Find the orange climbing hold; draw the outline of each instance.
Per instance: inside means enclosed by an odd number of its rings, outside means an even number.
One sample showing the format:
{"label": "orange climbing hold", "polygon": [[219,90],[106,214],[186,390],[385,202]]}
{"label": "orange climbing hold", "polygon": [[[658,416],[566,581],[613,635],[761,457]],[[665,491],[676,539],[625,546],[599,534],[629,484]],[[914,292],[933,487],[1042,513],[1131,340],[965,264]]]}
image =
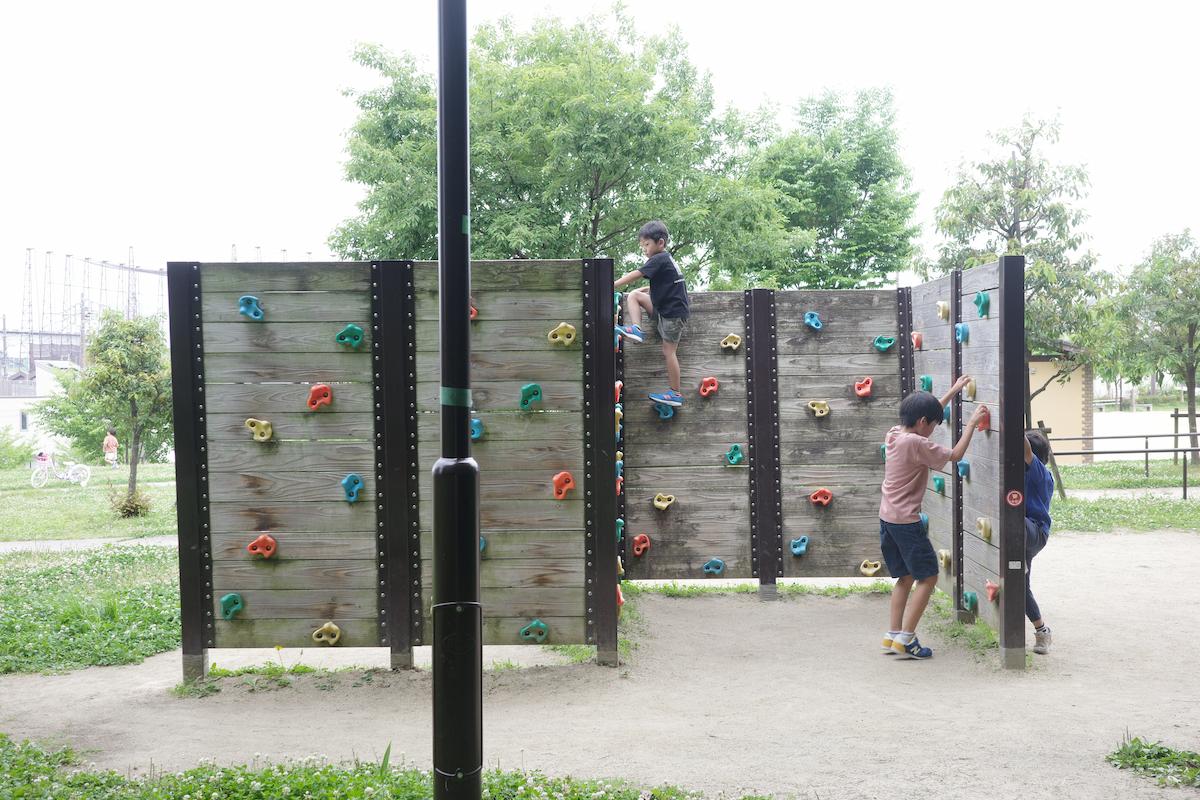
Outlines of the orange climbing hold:
{"label": "orange climbing hold", "polygon": [[248,544],[246,549],[252,555],[260,555],[265,559],[270,558],[275,554],[277,545],[276,540],[269,535],[264,533]]}
{"label": "orange climbing hold", "polygon": [[632,541],[633,545],[633,552],[635,556],[640,557],[651,547],[651,541],[649,536],[643,533],[635,536]]}
{"label": "orange climbing hold", "polygon": [[701,396],[706,398],[713,394],[717,393],[719,387],[719,383],[718,379],[712,376],[704,378],[701,382],[699,389],[699,392]]}
{"label": "orange climbing hold", "polygon": [[989,429],[991,422],[990,411],[986,406],[982,408],[982,412],[976,429],[981,432],[985,432]]}
{"label": "orange climbing hold", "polygon": [[814,505],[827,506],[830,504],[833,498],[832,492],[826,488],[822,487],[815,491],[810,496],[810,500]]}
{"label": "orange climbing hold", "polygon": [[614,385],[614,404],[621,402],[621,395],[623,388],[623,381],[617,380]]}
{"label": "orange climbing hold", "polygon": [[620,615],[622,607],[625,603],[625,601],[620,585],[617,585],[616,588],[617,598],[618,616]]}
{"label": "orange climbing hold", "polygon": [[921,350],[923,346],[923,333],[913,331],[911,335],[914,350]]}
{"label": "orange climbing hold", "polygon": [[616,479],[616,496],[619,497],[621,496],[623,489],[623,480],[624,480],[622,476],[618,476]]}
{"label": "orange climbing hold", "polygon": [[568,491],[575,488],[575,482],[572,475],[569,471],[562,471],[553,476],[553,482],[555,500],[561,500],[565,499]]}
{"label": "orange climbing hold", "polygon": [[856,396],[860,398],[867,398],[872,395],[873,379],[869,376],[855,383],[854,387]]}
{"label": "orange climbing hold", "polygon": [[989,602],[996,602],[999,595],[1000,588],[999,585],[988,579],[985,584],[985,589]]}
{"label": "orange climbing hold", "polygon": [[307,405],[309,409],[314,411],[324,405],[331,405],[332,401],[332,390],[327,384],[316,384],[311,387],[307,401]]}
{"label": "orange climbing hold", "polygon": [[469,313],[469,319],[472,321],[476,320],[478,316],[478,311],[475,306],[471,305]]}

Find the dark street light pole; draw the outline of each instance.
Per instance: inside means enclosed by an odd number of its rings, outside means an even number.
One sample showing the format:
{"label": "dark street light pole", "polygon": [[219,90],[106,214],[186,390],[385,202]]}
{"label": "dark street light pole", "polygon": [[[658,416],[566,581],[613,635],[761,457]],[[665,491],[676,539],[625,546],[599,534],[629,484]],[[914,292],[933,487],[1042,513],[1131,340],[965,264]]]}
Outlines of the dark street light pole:
{"label": "dark street light pole", "polygon": [[470,452],[469,421],[471,402],[469,363],[470,250],[467,25],[465,0],[440,0],[438,109],[441,456],[433,467],[434,512],[433,677],[433,755],[435,800],[478,800],[481,795],[482,750],[481,619],[479,567],[479,469]]}

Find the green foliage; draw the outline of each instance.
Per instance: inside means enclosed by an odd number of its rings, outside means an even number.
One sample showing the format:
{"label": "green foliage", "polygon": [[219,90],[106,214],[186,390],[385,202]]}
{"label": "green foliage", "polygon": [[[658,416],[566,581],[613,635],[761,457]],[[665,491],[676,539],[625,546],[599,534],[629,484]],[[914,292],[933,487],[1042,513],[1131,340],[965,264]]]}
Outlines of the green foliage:
{"label": "green foliage", "polygon": [[1159,786],[1200,787],[1200,753],[1174,749],[1157,742],[1151,743],[1139,737],[1130,737],[1127,732],[1119,748],[1106,756],[1106,761],[1120,769],[1130,769],[1143,776],[1155,779]]}
{"label": "green foliage", "polygon": [[148,656],[180,646],[180,629],[177,556],[173,547],[112,547],[97,551],[32,553],[22,552],[0,555],[0,606],[5,616],[0,631],[0,673],[60,671],[89,666],[137,663]]}
{"label": "green foliage", "polygon": [[31,460],[34,450],[33,442],[17,434],[8,426],[0,428],[0,470],[26,467]]}
{"label": "green foliage", "polygon": [[1139,308],[1144,302],[1143,298],[1134,295],[1129,283],[1109,274],[1102,274],[1098,276],[1098,297],[1091,310],[1090,323],[1076,339],[1088,352],[1097,377],[1111,383],[1127,382],[1138,384],[1156,368],[1144,338]]}
{"label": "green foliage", "polygon": [[[1167,459],[1150,461],[1150,476],[1144,476],[1144,461],[1106,461],[1082,465],[1059,465],[1059,471],[1068,494],[1075,489],[1112,489],[1177,488],[1182,486],[1182,465]],[[1169,446],[1160,438],[1161,446]]]}
{"label": "green foliage", "polygon": [[110,504],[117,516],[124,519],[128,518],[149,516],[151,509],[151,500],[145,492],[138,490],[131,494],[120,492],[111,492],[109,498]]}
{"label": "green foliage", "polygon": [[[654,594],[674,598],[688,598],[714,595],[757,594],[759,590],[758,583],[742,583],[725,585],[713,584],[682,584],[671,581],[656,584],[622,582],[623,591],[627,599],[645,594]],[[875,581],[869,584],[863,583],[844,585],[817,586],[795,583],[777,583],[779,596],[799,596],[845,597],[862,594],[890,593],[893,587],[889,581]]]}
{"label": "green foliage", "polygon": [[1094,500],[1080,500],[1068,497],[1065,501],[1056,497],[1050,509],[1055,531],[1105,532],[1122,529],[1149,531],[1164,529],[1200,530],[1200,504],[1195,501],[1147,496],[1131,498],[1102,498]]}

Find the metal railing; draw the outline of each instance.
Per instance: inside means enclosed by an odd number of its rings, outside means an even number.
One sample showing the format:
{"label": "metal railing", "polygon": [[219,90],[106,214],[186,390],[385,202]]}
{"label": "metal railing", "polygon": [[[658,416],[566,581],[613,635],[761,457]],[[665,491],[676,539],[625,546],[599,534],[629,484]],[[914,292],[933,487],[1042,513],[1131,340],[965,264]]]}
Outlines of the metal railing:
{"label": "metal railing", "polygon": [[[1051,461],[1057,456],[1118,455],[1143,454],[1144,458],[1144,477],[1150,477],[1150,454],[1171,453],[1176,464],[1179,460],[1179,454],[1185,454],[1182,460],[1182,499],[1188,499],[1188,470],[1189,460],[1185,455],[1200,453],[1200,447],[1179,447],[1177,441],[1175,446],[1168,448],[1151,448],[1149,439],[1172,438],[1177,440],[1179,435],[1189,436],[1189,433],[1179,434],[1137,434],[1098,436],[1074,436],[1048,437],[1048,441],[1080,441],[1091,442],[1101,440],[1118,440],[1141,439],[1145,441],[1142,449],[1099,450],[1093,449],[1068,451],[1051,449]],[[1065,498],[1065,487],[1062,487],[1060,478],[1061,495]]]}

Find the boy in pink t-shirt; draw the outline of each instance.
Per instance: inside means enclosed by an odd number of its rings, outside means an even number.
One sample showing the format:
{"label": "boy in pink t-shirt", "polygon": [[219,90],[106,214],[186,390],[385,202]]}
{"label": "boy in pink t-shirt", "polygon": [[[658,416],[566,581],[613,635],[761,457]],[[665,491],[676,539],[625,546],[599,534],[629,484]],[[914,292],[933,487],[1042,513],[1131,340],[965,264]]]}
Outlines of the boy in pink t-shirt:
{"label": "boy in pink t-shirt", "polygon": [[897,579],[890,601],[890,626],[883,638],[884,653],[900,653],[908,658],[923,659],[932,657],[932,650],[919,644],[915,631],[937,582],[938,570],[937,558],[920,515],[930,469],[940,468],[950,460],[959,461],[966,452],[977,424],[986,407],[980,404],[966,423],[962,436],[952,450],[928,438],[944,418],[944,408],[969,381],[969,376],[961,376],[941,400],[927,392],[914,392],[903,399],[900,406],[901,424],[890,429],[885,439],[885,470],[879,516],[881,549],[890,574]]}

